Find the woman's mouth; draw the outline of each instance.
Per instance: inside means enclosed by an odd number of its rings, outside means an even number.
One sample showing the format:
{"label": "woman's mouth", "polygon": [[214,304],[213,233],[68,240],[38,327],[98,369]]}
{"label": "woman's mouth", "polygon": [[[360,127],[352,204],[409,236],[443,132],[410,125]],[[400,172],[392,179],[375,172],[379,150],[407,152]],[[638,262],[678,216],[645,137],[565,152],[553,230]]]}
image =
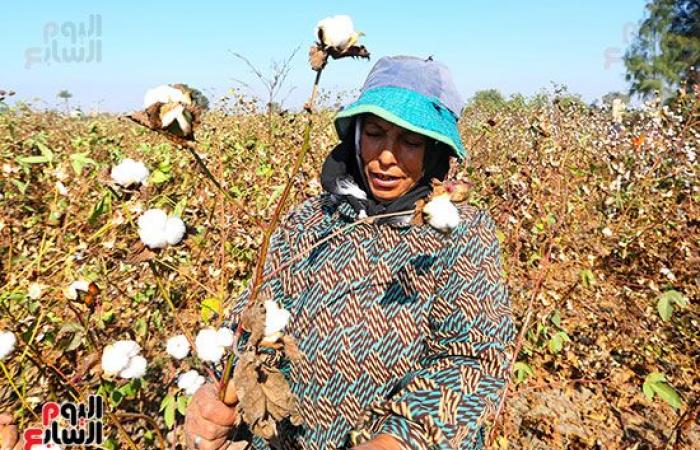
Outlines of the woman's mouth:
{"label": "woman's mouth", "polygon": [[378,188],[389,189],[396,187],[399,184],[403,177],[398,177],[370,172],[371,180],[374,186]]}

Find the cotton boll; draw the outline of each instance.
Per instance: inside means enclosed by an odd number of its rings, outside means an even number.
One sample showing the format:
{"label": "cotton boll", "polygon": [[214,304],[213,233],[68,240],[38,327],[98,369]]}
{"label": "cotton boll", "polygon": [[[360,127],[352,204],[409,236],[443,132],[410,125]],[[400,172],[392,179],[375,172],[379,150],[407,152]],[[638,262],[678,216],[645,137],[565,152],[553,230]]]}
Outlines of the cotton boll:
{"label": "cotton boll", "polygon": [[140,216],[138,220],[138,231],[141,241],[150,248],[164,248],[169,244],[174,245],[180,242],[185,234],[186,228],[184,223],[179,217],[168,217],[166,213],[160,209],[149,209]]}
{"label": "cotton boll", "polygon": [[232,347],[234,340],[234,334],[232,330],[228,328],[223,327],[217,330],[217,334],[218,344],[224,347]]}
{"label": "cotton boll", "polygon": [[139,355],[141,348],[134,340],[121,340],[107,346],[103,351],[102,358],[102,368],[105,374],[109,376],[114,376],[118,374],[124,378],[136,378],[142,376],[145,372],[146,362],[144,358]]}
{"label": "cotton boll", "polygon": [[179,388],[184,390],[187,395],[194,395],[199,388],[204,384],[205,378],[193,369],[178,376],[177,384]]}
{"label": "cotton boll", "polygon": [[14,350],[16,343],[16,339],[15,334],[9,331],[0,332],[0,360],[3,360],[11,354]]}
{"label": "cotton boll", "polygon": [[140,355],[136,355],[129,359],[127,366],[123,370],[119,372],[119,376],[126,379],[140,378],[144,376],[146,372],[147,365],[147,361],[144,357]]}
{"label": "cotton boll", "polygon": [[266,314],[265,321],[264,342],[273,343],[277,341],[281,335],[281,333],[289,321],[290,313],[285,308],[280,308],[276,302],[272,300],[267,300],[265,303]]}
{"label": "cotton boll", "polygon": [[184,236],[186,229],[184,222],[178,217],[173,216],[168,218],[165,227],[165,238],[168,244],[173,245],[177,244],[181,241]]}
{"label": "cotton boll", "polygon": [[435,228],[443,232],[447,232],[458,226],[460,220],[459,211],[450,200],[449,194],[444,194],[436,197],[424,206],[423,211],[428,217],[428,223]]}
{"label": "cotton boll", "polygon": [[121,163],[111,168],[111,177],[114,182],[124,187],[127,187],[136,184],[141,184],[145,182],[149,175],[149,171],[143,163],[126,157]]}
{"label": "cotton boll", "polygon": [[220,338],[217,331],[213,328],[205,328],[199,332],[195,340],[196,351],[199,358],[204,361],[211,362],[219,362],[223,356],[225,352],[224,346],[220,345]]}
{"label": "cotton boll", "polygon": [[367,196],[366,192],[361,189],[356,183],[349,179],[344,178],[337,180],[337,193],[341,195],[349,195],[359,199],[366,200]]}
{"label": "cotton boll", "polygon": [[34,282],[29,285],[27,294],[30,299],[35,300],[36,300],[42,297],[44,287],[46,287],[42,284]]}
{"label": "cotton boll", "polygon": [[158,209],[149,209],[140,216],[138,220],[138,231],[141,241],[150,248],[163,248],[168,244],[165,232],[166,225],[168,220],[166,213],[162,210]]}
{"label": "cotton boll", "polygon": [[103,371],[107,376],[115,376],[129,364],[130,357],[123,352],[116,349],[114,344],[106,346],[103,351],[101,363]]}
{"label": "cotton boll", "polygon": [[89,288],[89,281],[80,279],[82,280],[77,280],[71,283],[64,291],[64,295],[67,299],[74,300],[78,298],[78,291],[88,292]]}
{"label": "cotton boll", "polygon": [[342,50],[349,46],[356,35],[352,21],[350,17],[346,15],[335,15],[337,16],[328,17],[322,20],[317,24],[315,32],[318,37],[322,40],[322,44],[327,47],[334,47],[339,50]]}
{"label": "cotton boll", "polygon": [[190,97],[178,89],[168,85],[161,85],[146,92],[144,99],[144,109],[146,109],[152,105],[159,102],[164,104],[172,102],[177,102],[187,104],[191,103]]}
{"label": "cotton boll", "polygon": [[178,335],[172,337],[167,340],[166,349],[167,353],[172,356],[176,359],[180,360],[186,357],[189,353],[190,349],[190,345],[187,339],[184,335]]}
{"label": "cotton boll", "polygon": [[162,107],[160,112],[161,126],[164,129],[170,126],[176,121],[181,133],[186,136],[190,134],[192,130],[190,120],[188,120],[188,114],[185,109],[181,104],[177,104],[171,103]]}

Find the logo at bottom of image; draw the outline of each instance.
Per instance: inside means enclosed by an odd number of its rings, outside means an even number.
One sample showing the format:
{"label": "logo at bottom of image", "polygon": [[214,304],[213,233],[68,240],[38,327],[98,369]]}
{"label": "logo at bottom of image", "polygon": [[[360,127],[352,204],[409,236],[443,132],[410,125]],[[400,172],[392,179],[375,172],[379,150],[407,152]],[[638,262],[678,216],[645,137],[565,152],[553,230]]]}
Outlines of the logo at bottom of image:
{"label": "logo at bottom of image", "polygon": [[63,402],[59,404],[54,402],[45,403],[42,407],[42,427],[25,429],[23,436],[25,442],[23,450],[56,450],[65,446],[101,446],[103,442],[103,425],[102,420],[104,407],[102,397],[98,395],[91,395],[86,403]]}

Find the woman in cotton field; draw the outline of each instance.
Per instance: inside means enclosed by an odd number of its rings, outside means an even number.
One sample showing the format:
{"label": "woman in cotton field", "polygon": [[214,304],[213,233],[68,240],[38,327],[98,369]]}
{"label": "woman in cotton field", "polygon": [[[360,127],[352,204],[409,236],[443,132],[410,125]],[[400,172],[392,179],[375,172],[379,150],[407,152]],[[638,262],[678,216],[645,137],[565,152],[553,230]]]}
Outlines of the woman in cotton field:
{"label": "woman in cotton field", "polygon": [[[414,208],[432,193],[431,179],[445,180],[451,157],[462,161],[466,154],[456,126],[463,105],[447,68],[438,62],[410,57],[381,58],[370,72],[359,99],[342,110],[334,120],[341,143],[329,153],[320,176],[325,192],[296,207],[273,234],[265,266],[266,274],[331,233],[363,217],[405,211],[404,215],[376,219],[373,223],[362,223],[325,242],[265,282],[259,298],[272,298],[292,314],[285,331],[296,339],[303,357],[285,367],[292,392],[297,397],[302,426],[280,425],[278,440],[273,444],[255,437],[252,448],[357,449],[444,448],[466,449],[483,448],[485,419],[496,409],[503,393],[511,354],[507,350],[515,333],[507,290],[501,278],[501,252],[491,215],[463,202],[457,206],[445,200],[433,205],[427,224],[411,224]],[[204,450],[229,448],[236,409],[219,401],[214,384],[201,387],[188,408],[185,429],[188,447]],[[234,327],[249,295],[247,291],[232,309],[231,322]]]}

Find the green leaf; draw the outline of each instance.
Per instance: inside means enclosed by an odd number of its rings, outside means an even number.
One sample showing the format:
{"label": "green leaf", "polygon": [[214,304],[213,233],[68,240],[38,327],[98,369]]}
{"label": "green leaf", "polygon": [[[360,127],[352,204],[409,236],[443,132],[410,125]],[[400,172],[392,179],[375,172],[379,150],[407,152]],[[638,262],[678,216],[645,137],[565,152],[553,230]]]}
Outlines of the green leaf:
{"label": "green leaf", "polygon": [[659,314],[663,321],[668,321],[672,315],[673,311],[673,307],[669,298],[668,297],[660,296],[657,305],[657,309]]}
{"label": "green leaf", "polygon": [[585,288],[589,288],[593,285],[594,285],[596,280],[594,275],[592,271],[588,269],[585,269],[580,271],[580,275],[581,281],[583,285]]}
{"label": "green leaf", "polygon": [[161,169],[157,169],[152,172],[150,179],[151,182],[157,185],[162,184],[170,180],[171,179],[171,175],[160,170]]}
{"label": "green leaf", "polygon": [[137,336],[139,337],[143,337],[147,334],[148,328],[147,321],[142,317],[141,316],[134,324],[134,330]]}
{"label": "green leaf", "polygon": [[526,363],[521,361],[517,361],[514,365],[514,369],[518,383],[523,382],[527,378],[534,375],[534,371],[530,365]]}
{"label": "green leaf", "polygon": [[95,226],[97,223],[97,219],[102,215],[108,212],[111,212],[111,195],[108,191],[103,194],[101,198],[93,208],[88,218],[88,222],[91,226]]}
{"label": "green leaf", "polygon": [[179,413],[183,416],[187,415],[186,414],[186,410],[189,402],[188,397],[183,395],[184,396],[179,396],[177,399],[177,409]]}
{"label": "green leaf", "polygon": [[283,185],[279,185],[274,188],[271,194],[267,203],[266,207],[268,207],[272,204],[279,198],[283,191],[285,186]]}
{"label": "green leaf", "polygon": [[665,382],[660,382],[658,383],[654,383],[652,387],[662,400],[666,401],[669,405],[675,409],[679,409],[682,403],[681,399],[677,392],[668,384]]}
{"label": "green leaf", "polygon": [[164,420],[165,424],[168,429],[172,429],[175,422],[175,416],[176,406],[175,402],[170,402],[166,407],[164,413]]}
{"label": "green leaf", "polygon": [[173,395],[166,395],[161,401],[159,409],[160,412],[164,411],[168,406],[170,404],[176,401]]}
{"label": "green leaf", "polygon": [[222,308],[220,300],[216,298],[207,298],[201,302],[201,317],[204,322],[209,322],[215,314],[221,316],[222,312]]}
{"label": "green leaf", "polygon": [[43,164],[51,162],[51,159],[50,159],[45,156],[41,155],[42,156],[35,156],[23,157],[17,158],[17,161],[21,164]]}
{"label": "green leaf", "polygon": [[555,354],[559,353],[563,348],[564,343],[570,341],[568,335],[564,331],[560,331],[555,333],[549,341],[548,346],[550,351]]}
{"label": "green leaf", "polygon": [[89,152],[84,152],[80,153],[75,153],[70,155],[71,165],[76,174],[79,175],[82,173],[83,168],[89,165],[97,166],[98,164],[92,159],[88,157]]}
{"label": "green leaf", "polygon": [[561,321],[561,317],[559,309],[555,310],[550,319],[551,321],[555,326],[560,327]]}

